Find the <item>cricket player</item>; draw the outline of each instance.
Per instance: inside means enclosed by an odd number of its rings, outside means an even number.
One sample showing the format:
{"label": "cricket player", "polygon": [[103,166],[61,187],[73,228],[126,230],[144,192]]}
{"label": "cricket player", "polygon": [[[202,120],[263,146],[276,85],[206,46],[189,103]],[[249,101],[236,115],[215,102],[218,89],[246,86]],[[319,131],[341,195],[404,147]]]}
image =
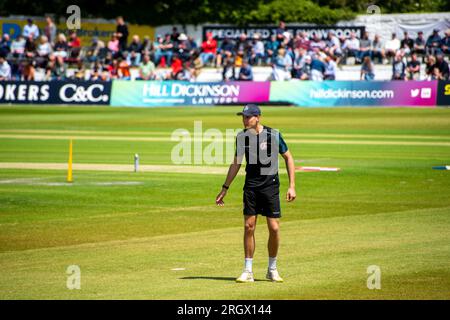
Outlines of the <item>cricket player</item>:
{"label": "cricket player", "polygon": [[278,131],[261,124],[261,110],[257,105],[251,104],[245,106],[242,112],[236,114],[241,115],[245,129],[236,136],[236,150],[233,162],[230,166],[225,182],[216,198],[216,203],[219,207],[224,205],[224,199],[231,184],[240,169],[244,154],[246,159],[246,177],[243,192],[244,238],[245,267],[243,273],[235,281],[240,282],[254,282],[252,265],[255,248],[255,230],[258,213],[266,217],[269,232],[268,247],[269,263],[266,278],[274,282],[284,282],[277,270],[277,256],[280,238],[279,233],[279,220],[281,216],[279,192],[278,161],[278,152],[284,158],[289,179],[289,187],[285,197],[288,202],[295,200],[296,196],[295,185],[295,170],[293,158],[281,135]]}

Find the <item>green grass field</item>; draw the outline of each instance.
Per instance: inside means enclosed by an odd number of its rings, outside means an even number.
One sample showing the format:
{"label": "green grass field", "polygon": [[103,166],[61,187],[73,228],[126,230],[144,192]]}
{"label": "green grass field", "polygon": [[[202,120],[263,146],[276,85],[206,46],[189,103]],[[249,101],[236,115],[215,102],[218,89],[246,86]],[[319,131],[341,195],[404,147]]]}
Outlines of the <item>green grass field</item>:
{"label": "green grass field", "polygon": [[[69,138],[74,138],[74,163],[101,166],[109,164],[132,165],[134,153],[139,153],[141,165],[171,165],[171,150],[177,143],[170,140],[171,133],[178,127],[193,131],[194,120],[202,120],[204,129],[215,128],[222,130],[241,127],[240,117],[233,116],[238,107],[144,109],[96,107],[0,106],[0,299],[450,299],[450,171],[432,170],[433,166],[450,165],[450,109],[380,108],[303,108],[263,107],[263,123],[280,129],[298,165],[340,167],[340,172],[300,172],[296,174],[298,199],[293,203],[282,202],[281,239],[278,267],[286,282],[278,284],[265,281],[267,232],[264,219],[260,217],[257,228],[254,270],[257,281],[252,284],[238,284],[233,281],[243,269],[242,229],[242,188],[244,175],[238,176],[230,189],[223,208],[216,207],[213,201],[226,175],[207,172],[215,165],[208,165],[203,173],[162,171],[158,172],[133,172],[94,170],[75,170],[73,184],[65,183],[66,171],[50,168],[55,163],[67,163]],[[367,267],[375,264],[381,268],[381,290],[367,289]],[[69,290],[66,285],[69,265],[78,265],[81,270],[81,290]],[[280,174],[282,194],[286,191],[287,176],[283,166]],[[30,169],[29,165],[50,164],[48,169]]]}

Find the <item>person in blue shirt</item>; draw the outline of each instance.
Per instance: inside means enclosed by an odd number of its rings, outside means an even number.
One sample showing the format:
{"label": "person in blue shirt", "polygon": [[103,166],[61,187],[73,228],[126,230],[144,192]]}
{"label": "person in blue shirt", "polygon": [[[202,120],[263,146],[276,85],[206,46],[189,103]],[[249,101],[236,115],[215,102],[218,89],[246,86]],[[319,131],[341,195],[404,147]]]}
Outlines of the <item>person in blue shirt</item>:
{"label": "person in blue shirt", "polygon": [[239,72],[239,76],[238,77],[240,81],[253,81],[253,75],[252,68],[246,59],[244,59],[241,67]]}

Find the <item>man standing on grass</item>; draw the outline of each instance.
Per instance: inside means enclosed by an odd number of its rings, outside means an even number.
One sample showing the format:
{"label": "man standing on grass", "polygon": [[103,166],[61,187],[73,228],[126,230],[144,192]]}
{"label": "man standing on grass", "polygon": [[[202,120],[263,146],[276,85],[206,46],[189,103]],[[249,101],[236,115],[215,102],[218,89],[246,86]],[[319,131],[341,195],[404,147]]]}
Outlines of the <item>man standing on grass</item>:
{"label": "man standing on grass", "polygon": [[246,159],[246,177],[243,191],[244,237],[245,267],[241,276],[236,279],[237,282],[254,282],[252,263],[255,247],[255,229],[258,214],[266,216],[269,233],[268,247],[269,263],[266,278],[277,283],[283,281],[277,270],[276,262],[279,244],[279,219],[281,215],[279,193],[278,160],[278,152],[284,158],[289,178],[289,187],[285,199],[290,202],[296,198],[295,183],[294,160],[280,133],[274,129],[264,126],[260,122],[261,111],[257,105],[249,104],[244,107],[243,111],[238,113],[242,118],[245,129],[236,136],[236,150],[233,162],[229,168],[227,176],[220,192],[216,198],[216,205],[224,206],[223,200],[230,185],[239,171],[244,154]]}

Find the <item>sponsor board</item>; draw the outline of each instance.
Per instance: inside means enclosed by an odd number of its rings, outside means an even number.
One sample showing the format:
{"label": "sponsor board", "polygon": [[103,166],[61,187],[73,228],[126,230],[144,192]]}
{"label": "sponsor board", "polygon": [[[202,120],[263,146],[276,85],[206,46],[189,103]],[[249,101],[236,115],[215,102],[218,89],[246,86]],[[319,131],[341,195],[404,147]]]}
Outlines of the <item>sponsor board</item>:
{"label": "sponsor board", "polygon": [[289,82],[271,82],[270,102],[287,103],[300,106],[315,107],[350,106],[399,106],[422,107],[432,107],[436,105],[437,87],[437,81],[410,81],[406,82],[400,81],[373,81],[369,82],[357,81],[325,81],[321,82],[307,81],[293,81]]}
{"label": "sponsor board", "polygon": [[141,106],[145,107],[162,106],[193,105],[214,105],[248,103],[260,103],[269,101],[270,82],[241,82],[211,83],[199,83],[179,81],[119,81],[113,81],[111,104],[113,106]]}
{"label": "sponsor board", "polygon": [[27,82],[21,82],[8,81],[4,82],[0,82],[0,103],[49,104],[96,104],[109,105],[111,86],[111,82],[93,82],[77,81],[73,82],[65,81],[37,82],[33,81]]}
{"label": "sponsor board", "polygon": [[444,106],[450,106],[450,81],[439,81],[438,87],[437,100],[437,105]]}

